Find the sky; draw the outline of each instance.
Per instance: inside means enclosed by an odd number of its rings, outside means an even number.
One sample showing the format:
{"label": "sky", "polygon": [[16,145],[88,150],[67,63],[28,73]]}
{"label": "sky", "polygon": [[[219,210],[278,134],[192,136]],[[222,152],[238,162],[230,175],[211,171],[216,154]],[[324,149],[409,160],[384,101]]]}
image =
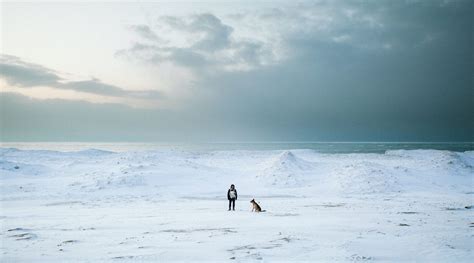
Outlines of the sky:
{"label": "sky", "polygon": [[288,141],[474,141],[473,29],[474,2],[468,0],[342,1],[118,1],[114,2],[70,1],[20,3],[1,1],[0,62],[0,141],[145,141],[217,142]]}

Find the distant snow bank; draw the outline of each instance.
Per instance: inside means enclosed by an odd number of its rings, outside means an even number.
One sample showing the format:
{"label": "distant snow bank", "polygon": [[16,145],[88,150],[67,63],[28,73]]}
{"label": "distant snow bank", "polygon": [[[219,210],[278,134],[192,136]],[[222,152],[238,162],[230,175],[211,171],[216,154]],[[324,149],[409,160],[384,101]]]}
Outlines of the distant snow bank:
{"label": "distant snow bank", "polygon": [[73,195],[87,192],[91,195],[111,194],[193,196],[220,197],[231,183],[235,183],[240,193],[253,196],[260,195],[276,195],[290,191],[299,196],[388,194],[419,191],[428,192],[472,192],[474,175],[474,151],[456,152],[433,150],[398,150],[388,151],[384,154],[365,153],[347,154],[324,154],[309,150],[265,151],[225,151],[193,152],[174,150],[158,151],[124,152],[117,153],[95,149],[72,152],[65,152],[38,150],[21,150],[10,148],[0,148],[1,190],[5,198],[19,198],[32,195],[53,196],[66,193]]}

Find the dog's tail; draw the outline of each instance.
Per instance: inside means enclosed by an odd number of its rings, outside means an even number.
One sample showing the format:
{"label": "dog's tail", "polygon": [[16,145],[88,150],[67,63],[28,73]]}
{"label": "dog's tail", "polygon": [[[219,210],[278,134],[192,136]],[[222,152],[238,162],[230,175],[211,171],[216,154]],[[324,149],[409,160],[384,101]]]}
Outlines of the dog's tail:
{"label": "dog's tail", "polygon": [[261,210],[261,212],[266,212],[266,210]]}

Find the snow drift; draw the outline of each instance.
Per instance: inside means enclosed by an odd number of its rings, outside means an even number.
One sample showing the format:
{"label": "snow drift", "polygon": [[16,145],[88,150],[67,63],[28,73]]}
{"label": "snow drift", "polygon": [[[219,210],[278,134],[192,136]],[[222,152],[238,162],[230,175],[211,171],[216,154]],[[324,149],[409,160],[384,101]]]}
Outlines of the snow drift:
{"label": "snow drift", "polygon": [[[0,193],[2,213],[0,217],[0,262],[70,262],[78,261],[97,262],[136,261],[165,262],[214,261],[218,262],[295,261],[386,261],[471,262],[472,258],[474,152],[457,152],[428,150],[388,151],[384,154],[365,153],[351,154],[324,154],[309,150],[269,151],[215,151],[195,152],[174,150],[129,152],[108,152],[94,149],[76,152],[0,149]],[[227,211],[226,192],[231,183],[236,185],[239,195],[235,211]],[[254,197],[267,212],[258,214],[249,212],[249,200]]]}
{"label": "snow drift", "polygon": [[[65,192],[73,194],[83,191],[94,192],[104,190],[127,194],[134,189],[143,194],[190,195],[213,195],[222,191],[232,182],[246,187],[243,191],[256,195],[272,192],[293,191],[299,195],[317,195],[321,194],[342,195],[352,195],[381,194],[417,191],[469,191],[472,186],[474,166],[474,152],[455,152],[431,150],[388,151],[384,154],[323,154],[308,150],[274,151],[227,151],[205,152],[161,151],[127,152],[116,153],[92,149],[78,152],[35,151],[11,149],[1,149],[0,165],[2,184],[2,189],[21,196],[23,192],[16,187],[25,183],[29,177],[34,178],[36,187],[48,189],[47,195],[60,195]],[[45,191],[38,191],[33,194],[45,195]]]}

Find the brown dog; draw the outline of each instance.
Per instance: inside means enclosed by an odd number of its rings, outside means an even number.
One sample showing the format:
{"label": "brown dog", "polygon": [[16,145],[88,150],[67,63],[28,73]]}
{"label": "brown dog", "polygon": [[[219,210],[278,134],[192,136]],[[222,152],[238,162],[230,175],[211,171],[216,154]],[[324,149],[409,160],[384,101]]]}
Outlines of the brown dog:
{"label": "brown dog", "polygon": [[265,212],[265,210],[262,210],[258,203],[253,199],[249,202],[252,203],[252,212]]}

